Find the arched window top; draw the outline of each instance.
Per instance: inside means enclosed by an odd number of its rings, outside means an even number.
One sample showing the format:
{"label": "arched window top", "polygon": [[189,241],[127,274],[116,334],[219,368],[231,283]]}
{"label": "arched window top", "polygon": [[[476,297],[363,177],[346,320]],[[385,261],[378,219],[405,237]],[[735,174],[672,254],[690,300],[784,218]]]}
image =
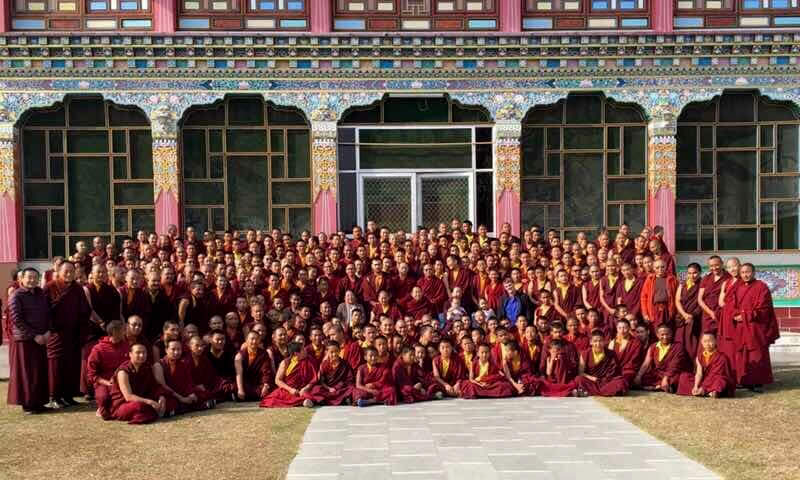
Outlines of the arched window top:
{"label": "arched window top", "polygon": [[104,100],[101,96],[89,95],[68,96],[63,102],[58,102],[51,106],[30,109],[23,114],[19,121],[20,126],[27,127],[102,127],[149,126],[149,118],[139,107],[118,105],[109,100]]}
{"label": "arched window top", "polygon": [[181,126],[221,126],[225,124],[239,126],[256,126],[275,125],[308,126],[308,122],[303,112],[295,107],[277,106],[269,101],[265,102],[260,95],[231,95],[210,105],[192,107],[183,117]]}
{"label": "arched window top", "polygon": [[693,102],[685,106],[678,119],[680,123],[701,123],[708,122],[731,123],[746,123],[772,121],[795,121],[800,119],[800,112],[794,102],[773,100],[754,90],[728,91],[708,101],[700,102]]}
{"label": "arched window top", "polygon": [[358,106],[349,108],[342,116],[341,124],[371,124],[392,123],[396,124],[409,123],[492,123],[492,118],[483,106],[465,105],[453,100],[448,96],[438,96],[400,97],[386,96],[381,100],[367,106]]}
{"label": "arched window top", "polygon": [[529,111],[523,120],[523,124],[536,125],[578,124],[589,125],[628,123],[646,123],[646,116],[639,105],[627,103],[620,103],[606,97],[601,93],[575,93],[568,95],[567,99],[562,99],[553,104],[536,106]]}

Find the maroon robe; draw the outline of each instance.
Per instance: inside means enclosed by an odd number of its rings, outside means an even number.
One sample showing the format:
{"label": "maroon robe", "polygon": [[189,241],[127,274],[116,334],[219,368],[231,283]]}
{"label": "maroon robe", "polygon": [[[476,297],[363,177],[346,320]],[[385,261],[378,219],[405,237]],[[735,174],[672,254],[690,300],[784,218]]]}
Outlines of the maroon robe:
{"label": "maroon robe", "polygon": [[315,370],[318,371],[324,359],[326,354],[324,345],[320,345],[319,350],[315,350],[313,344],[309,343],[305,348],[307,354],[307,358],[311,361],[314,366]]}
{"label": "maroon robe", "polygon": [[390,369],[384,366],[375,366],[370,368],[368,365],[364,364],[357,369],[361,379],[362,385],[373,384],[377,394],[374,394],[362,388],[354,387],[352,395],[354,404],[360,400],[373,400],[377,403],[381,403],[385,405],[395,405],[397,402],[397,395],[395,387],[392,381]]}
{"label": "maroon robe", "polygon": [[[621,275],[618,275],[614,284],[611,285],[607,276],[602,277],[600,280],[600,294],[607,305],[613,309],[616,304],[617,298],[618,284],[625,278]],[[613,317],[613,313],[607,312],[601,303],[598,312],[606,319],[607,323],[610,318]]]}
{"label": "maroon robe", "polygon": [[[493,361],[489,360],[488,370],[484,376],[480,376],[480,361],[476,355],[472,364],[473,379],[465,379],[459,382],[459,388],[461,397],[466,399],[485,398],[502,398],[511,397],[515,391],[513,386],[509,383],[497,365]],[[480,384],[475,383],[477,380]]]}
{"label": "maroon robe", "polygon": [[[121,320],[121,302],[119,293],[115,288],[107,284],[103,284],[98,288],[94,283],[90,283],[87,287],[91,305],[93,311],[102,319],[104,324],[108,324],[111,320]],[[81,390],[86,393],[92,392],[92,386],[94,382],[87,378],[87,364],[88,358],[93,348],[97,343],[99,339],[106,335],[104,329],[92,321],[89,321],[84,323],[84,330],[81,334],[82,347],[81,354]]]}
{"label": "maroon robe", "polygon": [[501,282],[494,284],[488,281],[485,287],[483,292],[481,293],[482,297],[486,299],[488,304],[490,308],[496,312],[498,311],[501,305],[500,302],[502,297],[505,293],[504,287]]}
{"label": "maroon robe", "polygon": [[391,278],[389,282],[389,286],[390,294],[395,301],[399,304],[401,304],[411,297],[411,292],[416,284],[416,279],[409,274],[404,279],[397,275]]}
{"label": "maroon robe", "polygon": [[145,290],[138,288],[131,288],[127,286],[123,286],[120,290],[120,294],[122,305],[122,313],[124,320],[133,315],[141,316],[143,323],[143,327],[142,331],[147,338],[152,340],[162,333],[160,328],[154,329],[153,323],[155,323],[152,313],[152,305],[148,294]]}
{"label": "maroon robe", "polygon": [[208,355],[203,354],[198,357],[192,355],[188,362],[191,369],[192,379],[195,385],[204,387],[208,397],[220,402],[231,399],[231,395],[236,393],[236,387],[235,382],[228,378],[221,377],[212,363]]}
{"label": "maroon robe", "polygon": [[514,388],[514,394],[524,396],[533,396],[538,393],[542,383],[540,378],[534,374],[530,359],[531,358],[521,351],[519,357],[519,362],[515,363],[510,359],[505,360],[504,365],[508,372],[514,382],[522,384],[524,389],[521,394]]}
{"label": "maroon robe", "polygon": [[628,384],[625,379],[621,374],[620,366],[613,351],[606,349],[603,357],[599,363],[595,363],[593,351],[590,349],[583,352],[582,356],[584,363],[584,374],[598,378],[596,380],[592,380],[582,375],[575,378],[575,387],[585,391],[591,396],[611,396],[624,395],[628,390]]}
{"label": "maroon robe", "polygon": [[[313,388],[304,394],[294,395],[280,386],[274,390],[265,396],[264,396],[259,406],[263,408],[273,408],[294,407],[302,405],[305,400],[310,400],[315,403],[324,399],[324,397],[313,393]],[[291,372],[284,372],[284,377],[283,382],[292,388],[299,390],[310,384],[314,384],[317,380],[317,376],[314,365],[308,357],[298,360]],[[284,360],[285,365],[288,367],[292,360],[292,358]]]}
{"label": "maroon robe", "polygon": [[267,385],[269,390],[274,389],[274,376],[272,368],[272,363],[266,350],[259,348],[252,362],[250,362],[249,353],[247,349],[241,351],[243,375],[243,380],[245,392],[245,400],[251,401],[260,400],[263,387]]}
{"label": "maroon robe", "polygon": [[193,379],[192,370],[192,365],[193,361],[190,354],[173,361],[166,357],[160,360],[165,384],[177,394],[183,396],[196,395],[197,401],[191,404],[186,404],[179,402],[177,398],[167,392],[165,396],[167,400],[167,412],[184,413],[199,410],[205,408],[205,402],[212,397],[211,392],[207,390],[198,388]]}
{"label": "maroon robe", "polygon": [[[461,355],[452,354],[450,358],[450,362],[448,366],[447,372],[444,372],[441,355],[436,356],[431,363],[435,365],[440,375],[441,380],[451,386],[457,385],[460,381],[468,379],[469,373]],[[429,396],[433,396],[438,392],[444,393],[446,389],[431,375],[428,391]]]}
{"label": "maroon robe", "polygon": [[[714,392],[721,397],[733,397],[735,393],[737,381],[731,368],[729,359],[722,352],[716,351],[707,359],[704,356],[704,351],[698,351],[697,360],[700,364],[700,368],[702,372],[701,386],[706,394]],[[690,372],[683,372],[680,377],[677,394],[682,395],[692,395],[696,373]]]}
{"label": "maroon robe", "polygon": [[384,312],[383,306],[377,302],[372,305],[371,313],[374,314],[376,319],[382,316],[388,316],[394,323],[398,320],[402,319],[402,314],[399,308],[395,305],[390,304],[388,310]]}
{"label": "maroon robe", "polygon": [[[573,313],[576,306],[582,304],[582,289],[570,283],[565,293],[562,293],[562,290],[557,284],[554,288],[554,292],[553,292],[556,302],[564,312],[565,311],[568,315]],[[562,320],[566,320],[566,318],[562,318]]]}
{"label": "maroon robe", "polygon": [[114,345],[110,337],[104,337],[92,348],[86,363],[86,373],[87,381],[92,385],[99,412],[104,419],[110,419],[111,413],[111,388],[100,383],[98,379],[113,381],[114,372],[128,359],[130,345],[124,340]]}
{"label": "maroon robe", "polygon": [[736,341],[736,326],[734,321],[734,317],[737,313],[735,298],[737,289],[744,284],[738,279],[729,276],[722,285],[725,290],[725,305],[718,306],[717,315],[717,325],[718,329],[717,338],[718,350],[725,354],[730,361],[735,375],[737,374],[736,356],[738,349]]}
{"label": "maroon robe", "polygon": [[205,297],[197,298],[192,295],[190,295],[184,298],[189,302],[185,312],[184,325],[193,324],[198,327],[199,332],[201,336],[207,334],[209,320],[213,314],[214,303]]}
{"label": "maroon robe", "polygon": [[615,303],[621,303],[625,305],[629,313],[640,319],[642,318],[641,311],[641,291],[644,284],[645,277],[638,277],[637,276],[629,291],[625,289],[625,279],[623,275],[617,280],[616,287],[616,296],[619,302],[615,301]]}
{"label": "maroon robe", "polygon": [[9,348],[9,361],[10,373],[7,400],[8,404],[16,404],[28,409],[39,409],[48,402],[47,347],[34,342],[35,336],[44,334],[51,328],[52,316],[49,304],[49,298],[39,286],[31,289],[17,288],[9,298],[9,328],[12,339]]}
{"label": "maroon robe", "polygon": [[54,280],[45,286],[45,291],[49,297],[52,310],[53,320],[51,335],[47,344],[49,391],[51,399],[72,398],[80,394],[81,362],[81,351],[80,332],[86,330],[86,325],[89,321],[91,309],[83,289],[76,281],[68,285],[63,284],[58,280]]}
{"label": "maroon robe", "polygon": [[152,400],[156,400],[165,393],[155,379],[151,365],[145,364],[136,371],[130,361],[125,361],[114,374],[111,392],[111,418],[122,421],[126,421],[130,424],[142,424],[151,422],[158,419],[158,412],[152,407],[142,402],[132,401],[126,401],[119,386],[118,379],[118,371],[127,371],[131,393],[138,396]]}
{"label": "maroon robe", "polygon": [[416,300],[411,297],[408,297],[403,307],[405,314],[414,317],[415,320],[419,320],[426,314],[435,315],[435,307],[429,302],[427,298],[423,296],[419,301]]}
{"label": "maroon robe", "polygon": [[[546,354],[541,357],[545,359],[544,366],[542,370],[544,377],[540,387],[541,396],[552,397],[564,397],[569,395],[575,388],[575,378],[577,374],[578,366],[575,359],[568,356],[565,348],[561,353],[561,358],[554,361],[552,368],[551,373],[547,376],[546,363],[546,359],[549,355],[549,350],[546,350]],[[564,345],[571,345],[568,342]]]}
{"label": "maroon robe", "polygon": [[722,286],[730,276],[727,272],[723,271],[719,279],[715,281],[713,273],[710,273],[703,277],[700,283],[699,288],[704,290],[702,299],[706,306],[712,311],[716,313],[717,318],[711,318],[704,310],[702,313],[702,333],[717,333],[719,317],[719,300]]}
{"label": "maroon robe", "polygon": [[544,314],[542,306],[536,308],[534,315],[536,320],[542,317],[546,318],[546,324],[549,325],[555,321],[561,319],[560,315],[553,305],[550,305],[549,309]]}
{"label": "maroon robe", "polygon": [[341,346],[340,357],[350,365],[354,372],[356,371],[363,361],[363,355],[361,346],[356,341],[350,341]]}
{"label": "maroon robe", "polygon": [[451,291],[458,286],[462,292],[462,306],[469,311],[474,310],[473,300],[474,292],[473,287],[472,289],[474,273],[470,270],[461,265],[458,270],[458,275],[456,276],[453,271],[447,271],[448,283]]}
{"label": "maroon robe", "polygon": [[436,276],[422,277],[417,281],[417,285],[421,288],[423,297],[427,299],[433,306],[437,310],[441,310],[448,297],[444,282]]}
{"label": "maroon robe", "polygon": [[569,342],[572,343],[579,355],[580,354],[591,348],[590,347],[590,339],[589,335],[579,333],[573,336],[569,334],[564,335],[564,339]]}
{"label": "maroon robe", "polygon": [[149,303],[149,318],[145,320],[148,330],[146,333],[147,338],[152,339],[158,338],[162,331],[164,323],[169,320],[174,321],[178,321],[177,310],[177,303],[172,301],[167,293],[161,287],[154,296],[149,290],[145,291],[146,298]]}
{"label": "maroon robe", "polygon": [[345,276],[338,282],[337,286],[336,295],[339,303],[343,303],[345,294],[348,290],[353,291],[356,297],[356,303],[362,303],[362,291],[361,280],[357,277],[352,278]]}
{"label": "maroon robe", "polygon": [[676,387],[681,373],[687,371],[685,350],[681,344],[673,342],[669,350],[661,361],[658,360],[658,343],[651,345],[647,353],[651,358],[650,369],[642,376],[641,383],[641,388],[654,387],[660,387],[663,378],[667,377],[671,388]]}
{"label": "maroon robe", "polygon": [[628,337],[624,350],[620,350],[620,344],[619,339],[614,339],[614,351],[617,362],[620,368],[620,372],[627,384],[628,388],[630,388],[644,360],[647,351],[639,340],[632,335]]}
{"label": "maroon robe", "polygon": [[371,273],[361,279],[361,298],[362,302],[368,305],[373,302],[377,302],[378,298],[378,294],[381,290],[388,289],[389,285],[389,276],[386,274],[380,274],[378,275]]}
{"label": "maroon robe", "polygon": [[[348,362],[341,360],[335,369],[329,361],[323,361],[319,370],[319,381],[317,385],[312,388],[312,393],[316,396],[321,397],[320,404],[337,406],[351,400],[355,379],[354,373]],[[334,390],[332,393],[329,388]]]}
{"label": "maroon robe", "polygon": [[698,300],[700,285],[695,283],[690,289],[686,289],[686,283],[684,282],[681,287],[681,305],[685,312],[692,316],[691,321],[687,322],[680,313],[676,313],[675,320],[675,329],[674,338],[677,343],[682,343],[689,358],[694,358],[697,353],[702,327],[702,310],[699,305]]}
{"label": "maroon robe", "polygon": [[[395,362],[392,368],[392,377],[399,394],[401,400],[405,403],[412,403],[430,400],[431,398],[424,383],[424,379],[425,375],[420,366],[414,362],[408,366],[404,363],[402,358],[398,358]],[[420,383],[423,389],[420,390],[414,387]]]}
{"label": "maroon robe", "polygon": [[602,304],[600,302],[601,289],[601,285],[602,277],[601,280],[595,285],[591,280],[584,282],[582,287],[586,294],[586,299],[584,306],[594,309],[601,313],[603,312]]}
{"label": "maroon robe", "polygon": [[[741,316],[741,321],[735,322],[735,335],[736,355],[734,360],[736,373],[737,383],[746,386],[765,385],[773,382],[773,378],[769,348],[779,337],[779,333],[771,295],[769,288],[763,281],[753,280],[747,283],[742,283],[735,291],[733,301],[736,314]],[[726,304],[728,299],[726,295]]]}

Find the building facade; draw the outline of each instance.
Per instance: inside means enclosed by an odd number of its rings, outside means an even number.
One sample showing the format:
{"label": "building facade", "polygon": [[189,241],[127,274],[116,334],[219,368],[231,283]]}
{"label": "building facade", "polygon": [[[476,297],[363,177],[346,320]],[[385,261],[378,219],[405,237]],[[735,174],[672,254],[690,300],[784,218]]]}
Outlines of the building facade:
{"label": "building facade", "polygon": [[800,317],[800,169],[800,69],[800,7],[791,0],[0,0],[0,261],[7,267],[44,261],[69,252],[76,241],[99,235],[116,242],[141,230],[164,232],[169,224],[219,231],[246,227],[333,232],[372,220],[406,231],[458,217],[496,229],[508,221],[515,233],[536,223],[568,236],[605,227],[663,225],[668,245],[683,265],[714,252],[742,257],[759,265],[786,317]]}

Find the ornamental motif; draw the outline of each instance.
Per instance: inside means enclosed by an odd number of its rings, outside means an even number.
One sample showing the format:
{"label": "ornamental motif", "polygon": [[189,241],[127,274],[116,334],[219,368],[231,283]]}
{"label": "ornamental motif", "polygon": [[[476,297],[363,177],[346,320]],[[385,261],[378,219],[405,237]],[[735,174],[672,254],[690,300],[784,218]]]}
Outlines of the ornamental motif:
{"label": "ornamental motif", "polygon": [[660,188],[665,187],[675,194],[676,190],[676,148],[677,144],[675,136],[651,136],[648,148],[648,189],[651,195],[655,195]]}
{"label": "ornamental motif", "polygon": [[520,191],[520,173],[521,151],[520,142],[519,138],[497,138],[495,146],[496,177],[497,187],[497,193],[498,197],[505,191],[510,191],[519,195]]}
{"label": "ornamental motif", "polygon": [[170,192],[177,197],[178,187],[178,160],[177,139],[159,138],[153,141],[153,170],[154,192],[154,201],[157,201],[158,197],[161,192]]}
{"label": "ornamental motif", "polygon": [[[312,139],[311,152],[311,158],[313,173],[312,184],[313,182],[313,191],[312,198],[316,199],[320,191],[325,190],[329,190],[334,194],[336,190],[337,180],[337,147],[336,142],[337,126],[335,121],[312,121],[311,128]],[[312,112],[312,120],[314,116]]]}
{"label": "ornamental motif", "polygon": [[15,193],[14,160],[14,143],[13,141],[2,139],[4,140],[0,140],[0,195],[7,194],[13,197]]}

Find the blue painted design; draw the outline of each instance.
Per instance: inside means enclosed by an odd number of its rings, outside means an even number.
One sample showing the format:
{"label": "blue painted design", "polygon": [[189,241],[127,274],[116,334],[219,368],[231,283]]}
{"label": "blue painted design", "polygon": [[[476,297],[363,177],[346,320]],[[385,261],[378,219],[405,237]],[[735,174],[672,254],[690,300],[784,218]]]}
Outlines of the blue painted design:
{"label": "blue painted design", "polygon": [[365,20],[361,19],[334,19],[334,30],[366,30]]}
{"label": "blue painted design", "polygon": [[210,29],[210,20],[207,18],[179,18],[179,29]]}
{"label": "blue painted design", "polygon": [[302,19],[281,19],[278,25],[282,28],[306,28],[307,24],[306,20]]}
{"label": "blue painted design", "polygon": [[490,19],[472,19],[467,21],[467,27],[469,30],[486,29],[493,29],[497,28],[497,24],[496,20]]}
{"label": "blue painted design", "polygon": [[628,28],[646,28],[648,25],[648,20],[645,18],[623,18],[621,21],[621,26]]}
{"label": "blue painted design", "polygon": [[523,29],[553,29],[553,20],[550,18],[524,18],[523,21]]}
{"label": "blue painted design", "polygon": [[16,30],[41,30],[45,28],[45,21],[38,19],[12,19],[12,28]]}
{"label": "blue painted design", "polygon": [[698,28],[703,26],[703,17],[675,17],[673,23],[675,28]]}
{"label": "blue painted design", "polygon": [[288,1],[287,6],[288,10],[298,11],[299,10],[303,10],[304,6],[302,1]]}
{"label": "blue painted design", "polygon": [[775,26],[796,26],[800,25],[800,17],[775,17],[773,20]]}
{"label": "blue painted design", "polygon": [[107,2],[103,2],[93,1],[94,2],[90,2],[89,6],[91,11],[105,10],[109,7]]}

